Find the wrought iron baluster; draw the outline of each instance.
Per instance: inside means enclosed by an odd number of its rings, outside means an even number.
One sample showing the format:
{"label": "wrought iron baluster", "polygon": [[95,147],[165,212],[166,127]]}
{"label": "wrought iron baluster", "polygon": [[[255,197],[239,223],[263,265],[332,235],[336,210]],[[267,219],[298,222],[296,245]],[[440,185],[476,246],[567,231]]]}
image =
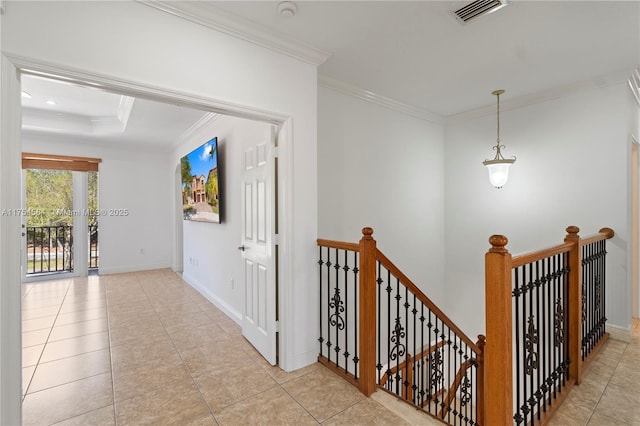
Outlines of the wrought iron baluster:
{"label": "wrought iron baluster", "polygon": [[589,248],[590,247],[586,246],[583,248],[584,256],[583,280],[585,283],[586,291],[584,315],[586,319],[586,326],[585,331],[583,334],[584,345],[583,362],[590,351],[589,342],[589,336],[591,328],[591,317],[590,313],[591,309],[591,302],[592,298],[591,292],[590,271]]}
{"label": "wrought iron baluster", "polygon": [[[40,265],[41,272],[44,271],[44,252],[43,247],[41,244],[40,257]],[[50,239],[50,227],[45,228],[47,229],[49,237],[47,240],[49,243]],[[44,241],[44,236],[43,239]]]}
{"label": "wrought iron baluster", "polygon": [[[358,329],[359,325],[358,306],[358,291],[359,285],[358,274],[359,270],[358,265],[358,252],[354,250],[354,266],[353,270],[354,278],[354,299],[355,303],[354,308],[354,351],[355,353],[352,359],[354,364],[354,374],[356,379],[358,379],[358,364],[359,360],[358,353]],[[379,311],[377,315],[379,316]]]}
{"label": "wrought iron baluster", "polygon": [[[521,316],[518,320],[521,327],[521,334],[523,343],[527,333],[526,328],[527,306],[528,289],[527,280],[527,270],[526,266],[522,266],[521,270],[522,278],[522,311]],[[528,399],[528,391],[526,370],[527,356],[526,351],[523,347],[521,363],[522,365],[522,381],[523,397],[521,409],[523,416],[523,420],[526,424],[529,412]]]}
{"label": "wrought iron baluster", "polygon": [[424,364],[424,359],[425,355],[424,350],[424,328],[425,324],[424,323],[425,319],[424,314],[424,303],[420,302],[421,311],[420,322],[420,336],[421,342],[420,346],[421,350],[420,363],[419,362],[420,369],[419,378],[420,382],[419,389],[419,397],[420,407],[424,407],[425,389],[424,377],[425,373]]}
{"label": "wrought iron baluster", "polygon": [[599,322],[599,331],[598,342],[605,335],[606,315],[606,271],[605,267],[606,261],[606,240],[599,241],[600,251],[601,254],[599,263],[601,282],[600,280],[601,302],[601,306]]}
{"label": "wrought iron baluster", "polygon": [[547,385],[546,383],[549,357],[548,352],[549,347],[548,340],[552,335],[549,329],[551,321],[553,309],[553,304],[551,304],[548,294],[550,283],[549,256],[541,261],[542,262],[543,286],[541,290],[542,298],[542,333],[540,352],[540,372],[541,380],[538,384],[541,392],[541,398],[539,408],[546,413],[547,409]]}
{"label": "wrought iron baluster", "polygon": [[344,302],[342,301],[339,283],[339,271],[341,266],[339,263],[339,250],[335,248],[335,263],[334,267],[335,273],[335,285],[334,294],[331,300],[330,307],[334,309],[334,312],[331,318],[331,325],[335,327],[335,344],[334,351],[336,354],[336,359],[335,361],[336,367],[339,367],[340,339],[340,330],[343,330],[345,326],[345,322],[342,316],[344,309]]}
{"label": "wrought iron baluster", "polygon": [[514,303],[515,307],[515,359],[516,376],[515,377],[516,381],[515,385],[516,395],[516,411],[514,418],[516,424],[520,424],[523,420],[521,413],[521,394],[520,390],[521,386],[520,379],[521,379],[520,366],[520,336],[518,324],[520,320],[519,303],[519,297],[521,292],[520,287],[520,276],[519,272],[521,267],[517,267],[514,272],[514,286],[513,295],[515,299]]}
{"label": "wrought iron baluster", "polygon": [[331,269],[330,269],[332,265],[330,248],[327,248],[327,261],[325,265],[327,269],[327,340],[326,344],[327,348],[327,360],[330,364],[331,360],[331,349],[332,345],[331,338],[331,320],[330,322],[331,314],[330,302],[331,282]]}
{"label": "wrought iron baluster", "polygon": [[[473,393],[469,403],[468,412],[464,414],[470,419],[472,425],[476,424],[477,416],[477,409],[478,403],[477,398],[478,394],[477,383],[477,378],[478,362],[477,355],[467,346],[467,351],[469,356],[474,359],[472,373],[471,371],[470,378],[471,382],[470,387]],[[474,405],[473,402],[475,398],[475,404],[476,410],[473,409]]]}
{"label": "wrought iron baluster", "polygon": [[427,369],[427,402],[429,407],[428,411],[431,412],[431,402],[434,396],[433,389],[432,363],[432,332],[431,311],[428,307],[428,321],[427,325],[428,329],[428,344]]}
{"label": "wrought iron baluster", "polygon": [[322,267],[324,263],[322,253],[322,246],[319,246],[319,258],[318,262],[319,266],[319,297],[320,305],[319,314],[320,336],[318,339],[320,348],[319,346],[320,357],[323,357],[323,344],[324,339],[323,338],[323,299],[322,295],[323,295],[322,289],[323,281]]}
{"label": "wrought iron baluster", "polygon": [[411,399],[413,404],[417,403],[416,402],[417,378],[416,358],[418,354],[416,346],[417,342],[416,314],[418,312],[416,308],[417,299],[414,293],[413,302],[413,306],[412,310],[413,318],[413,347],[411,369],[411,375],[412,379],[411,384]]}
{"label": "wrought iron baluster", "polygon": [[[387,285],[386,289],[387,295],[387,333],[385,337],[387,345],[389,344],[389,338],[391,331],[391,292],[392,290],[390,276],[390,271],[387,270]],[[393,380],[391,368],[391,360],[387,352],[387,386],[388,390],[393,391]],[[389,349],[387,346],[387,351]]]}
{"label": "wrought iron baluster", "polygon": [[[405,396],[405,400],[408,400],[409,396],[409,387],[410,383],[409,378],[409,358],[411,354],[408,354],[409,345],[408,342],[409,337],[409,333],[408,320],[409,322],[408,307],[410,306],[408,300],[408,289],[409,288],[405,287],[405,301],[403,305],[405,309],[405,343],[404,345],[406,349],[405,356],[405,369],[403,375],[403,384]],[[398,284],[399,286],[399,279]]]}
{"label": "wrought iron baluster", "polygon": [[[451,347],[451,330],[447,327],[447,331],[448,335],[447,339],[448,343],[447,348],[447,354],[448,364],[447,369],[449,378],[448,379],[447,390],[452,389],[452,385],[455,378],[457,372],[456,370],[458,365],[457,358],[457,354],[455,340],[455,336],[453,341],[454,345]],[[451,403],[449,403],[446,408],[447,410],[447,417],[450,423],[451,415],[452,413],[455,421],[457,412],[457,409],[451,410]],[[452,351],[453,353],[453,365],[451,362]]]}
{"label": "wrought iron baluster", "polygon": [[378,304],[377,314],[377,363],[376,367],[378,372],[377,379],[378,385],[380,385],[382,378],[381,347],[381,288],[383,281],[381,273],[381,264],[378,260],[377,265],[377,277],[376,281],[377,285],[377,306]]}
{"label": "wrought iron baluster", "polygon": [[[560,372],[559,391],[561,392],[565,386],[568,375],[568,365],[571,361],[568,354],[569,348],[569,340],[568,328],[565,329],[565,336],[561,347],[559,363]],[[569,283],[570,285],[569,275],[570,271],[568,266],[569,262],[569,258],[567,255],[563,260],[565,268],[562,277],[561,286],[561,291],[563,295],[564,312],[569,312]],[[568,320],[564,324],[568,327]]]}
{"label": "wrought iron baluster", "polygon": [[594,298],[593,268],[592,251],[592,247],[590,245],[586,246],[588,259],[587,268],[587,285],[588,289],[587,304],[587,335],[586,333],[587,341],[587,355],[591,353],[592,347],[591,330],[592,332],[594,324],[593,317],[594,317],[593,312],[594,304],[593,306]]}
{"label": "wrought iron baluster", "polygon": [[394,346],[390,347],[389,354],[389,358],[396,362],[395,384],[396,388],[396,392],[400,397],[402,393],[401,386],[401,379],[399,366],[400,362],[402,348],[401,344],[401,340],[404,334],[404,331],[400,323],[400,303],[399,284],[399,280],[396,278],[396,292],[394,297],[396,301],[394,327],[390,339]]}
{"label": "wrought iron baluster", "polygon": [[535,354],[536,356],[536,387],[537,389],[535,394],[536,398],[536,408],[538,421],[541,417],[540,403],[541,399],[540,379],[541,377],[540,361],[541,363],[540,353],[544,353],[540,350],[544,343],[544,336],[541,332],[545,331],[541,327],[541,307],[540,288],[543,284],[540,273],[540,261],[535,262],[536,268],[536,285],[535,289],[536,315],[536,322],[537,342]]}
{"label": "wrought iron baluster", "polygon": [[345,321],[344,333],[345,341],[344,359],[345,365],[345,372],[349,372],[348,366],[349,360],[349,338],[348,340],[349,334],[348,330],[349,320],[349,315],[348,282],[348,271],[351,269],[348,265],[348,251],[343,249],[344,253],[344,264],[343,268],[344,274],[344,279],[345,311],[345,315],[344,313]]}
{"label": "wrought iron baluster", "polygon": [[[564,332],[564,315],[562,311],[562,303],[559,296],[558,285],[558,280],[561,278],[557,272],[554,276],[551,288],[551,293],[556,305],[554,319],[554,345],[551,346],[552,352],[550,358],[551,365],[550,372],[550,377],[553,381],[551,383],[553,394],[553,399],[557,399],[557,387],[554,373],[557,367],[557,349],[563,340]],[[553,267],[554,271],[558,271],[558,261],[562,255],[558,255],[553,258]]]}
{"label": "wrought iron baluster", "polygon": [[31,228],[32,230],[33,239],[32,252],[33,263],[32,266],[32,273],[35,273],[36,256],[35,253],[36,242],[37,240],[36,232],[35,228]]}
{"label": "wrought iron baluster", "polygon": [[434,368],[436,376],[435,378],[436,384],[435,395],[436,395],[434,407],[436,412],[444,406],[441,397],[444,391],[444,375],[443,366],[444,362],[443,358],[444,344],[443,325],[442,321],[439,321],[439,317],[434,313],[435,324],[435,328],[434,330],[437,342],[442,342],[441,346],[437,347],[434,353]]}

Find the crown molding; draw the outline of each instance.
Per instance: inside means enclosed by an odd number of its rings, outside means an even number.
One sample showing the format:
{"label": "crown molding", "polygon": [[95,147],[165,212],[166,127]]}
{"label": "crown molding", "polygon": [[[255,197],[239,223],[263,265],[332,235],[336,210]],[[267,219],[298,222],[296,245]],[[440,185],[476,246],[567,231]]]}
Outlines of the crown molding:
{"label": "crown molding", "polygon": [[[559,99],[574,93],[591,88],[600,88],[623,83],[628,80],[629,74],[629,70],[625,70],[586,80],[523,96],[505,101],[501,99],[500,104],[501,111],[507,111]],[[452,123],[461,122],[471,119],[495,114],[495,104],[488,106],[446,116],[446,123]]]}
{"label": "crown molding", "polygon": [[444,124],[444,117],[416,106],[412,105],[377,94],[371,91],[365,90],[353,85],[332,78],[325,75],[318,75],[318,84],[323,87],[372,103],[385,107],[416,118],[438,124]]}
{"label": "crown molding", "polygon": [[140,3],[153,8],[204,26],[265,48],[317,66],[325,62],[331,54],[322,50],[287,37],[249,20],[230,13],[214,6],[209,2],[197,1],[136,0]]}
{"label": "crown molding", "polygon": [[209,112],[205,114],[189,128],[168,147],[173,150],[182,144],[187,141],[201,130],[215,121],[221,117],[221,114]]}

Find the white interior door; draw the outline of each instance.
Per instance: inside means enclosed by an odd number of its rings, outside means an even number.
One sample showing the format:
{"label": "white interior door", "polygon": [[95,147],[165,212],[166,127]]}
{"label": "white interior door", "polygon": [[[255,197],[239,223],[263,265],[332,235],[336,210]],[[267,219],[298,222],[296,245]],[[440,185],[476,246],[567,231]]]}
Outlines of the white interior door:
{"label": "white interior door", "polygon": [[274,131],[271,136],[258,144],[244,146],[242,163],[242,217],[243,223],[242,244],[239,248],[242,253],[244,272],[245,298],[242,326],[243,334],[271,365],[276,365],[276,341],[277,337],[276,312],[276,282],[275,278],[273,221],[274,217],[274,160],[271,149],[274,145]]}

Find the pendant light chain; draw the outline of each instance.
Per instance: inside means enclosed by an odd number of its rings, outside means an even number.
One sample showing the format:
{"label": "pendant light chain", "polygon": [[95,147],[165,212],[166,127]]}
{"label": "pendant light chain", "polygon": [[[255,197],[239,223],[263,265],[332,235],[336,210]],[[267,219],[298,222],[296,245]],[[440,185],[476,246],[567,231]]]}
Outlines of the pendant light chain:
{"label": "pendant light chain", "polygon": [[495,157],[491,160],[486,160],[482,163],[488,168],[491,183],[497,188],[502,187],[507,181],[509,167],[515,162],[516,158],[505,159],[501,153],[501,148],[506,147],[500,144],[500,95],[506,92],[503,89],[492,91],[492,95],[497,96],[496,118],[497,126],[496,144],[493,148],[496,152]]}
{"label": "pendant light chain", "polygon": [[497,99],[497,136],[498,154],[500,151],[500,147],[499,149],[500,141],[500,93],[496,93]]}

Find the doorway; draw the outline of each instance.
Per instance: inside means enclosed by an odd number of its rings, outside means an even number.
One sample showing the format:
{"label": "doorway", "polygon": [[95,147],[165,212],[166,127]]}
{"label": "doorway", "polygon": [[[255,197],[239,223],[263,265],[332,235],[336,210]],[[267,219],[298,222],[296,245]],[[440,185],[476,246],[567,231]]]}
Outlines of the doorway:
{"label": "doorway", "polygon": [[65,276],[84,276],[98,273],[99,260],[98,237],[98,171],[75,171],[67,169],[25,168],[23,172],[23,197],[22,234],[23,238],[22,275],[23,282],[57,278]]}
{"label": "doorway", "polygon": [[[2,69],[3,102],[2,109],[4,118],[2,129],[3,142],[2,171],[3,182],[19,181],[20,171],[19,159],[20,151],[20,75],[31,74],[63,79],[79,84],[99,85],[102,89],[163,102],[169,102],[213,112],[281,125],[280,156],[281,173],[277,185],[284,208],[279,209],[279,223],[289,223],[292,215],[291,191],[292,155],[292,123],[289,116],[265,111],[173,92],[160,88],[113,80],[93,74],[57,67],[53,68],[35,61],[20,60],[18,66],[3,56]],[[6,419],[19,419],[21,378],[19,369],[20,361],[20,286],[2,286],[1,295],[4,307],[1,325],[3,367],[1,372],[3,377],[2,392],[2,417]],[[18,217],[6,219],[2,228],[3,265],[14,265],[9,268],[3,268],[2,277],[3,282],[20,282],[20,251],[10,250],[21,245],[21,221]],[[283,295],[290,293],[288,282],[292,273],[287,232],[291,228],[281,229],[278,262],[283,265],[280,281],[281,287],[278,298],[289,297]],[[2,206],[20,205],[20,188],[10,188],[2,194]],[[292,328],[288,327],[287,318],[292,317],[291,306],[287,305],[289,309],[283,311],[280,320],[280,339],[292,333]],[[285,365],[294,365],[292,349],[282,342],[279,346],[280,360]],[[174,251],[177,247],[175,237],[177,232],[174,227]]]}

